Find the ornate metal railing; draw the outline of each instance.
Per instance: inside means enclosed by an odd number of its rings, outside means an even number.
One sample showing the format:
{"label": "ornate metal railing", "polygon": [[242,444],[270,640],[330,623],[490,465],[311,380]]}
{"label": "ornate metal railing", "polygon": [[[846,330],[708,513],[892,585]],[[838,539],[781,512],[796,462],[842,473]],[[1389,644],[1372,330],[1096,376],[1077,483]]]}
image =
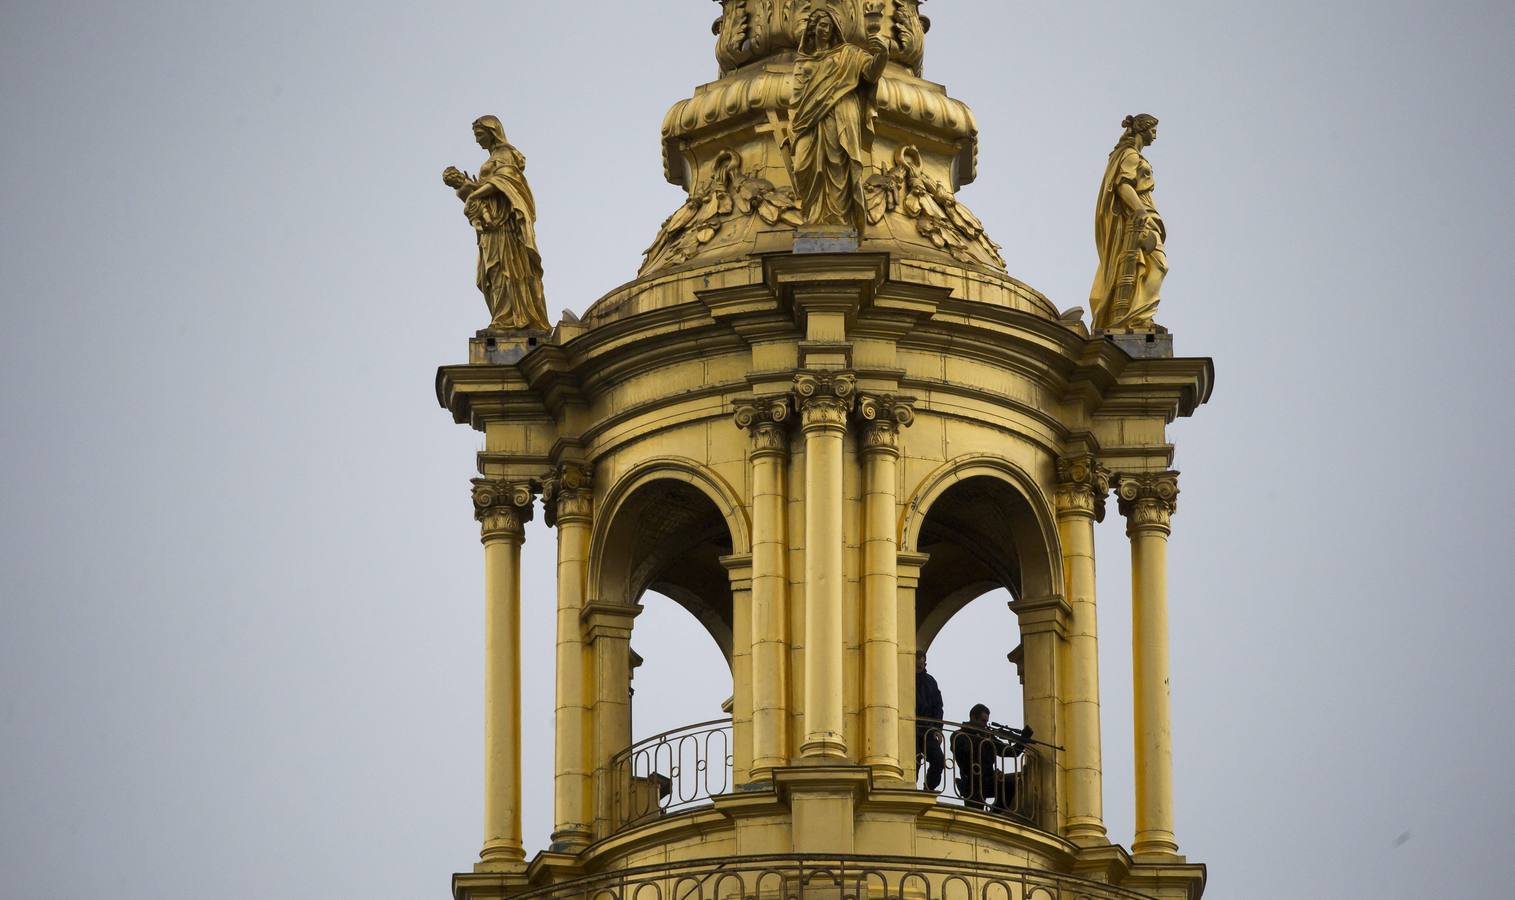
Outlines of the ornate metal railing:
{"label": "ornate metal railing", "polygon": [[1017,867],[906,858],[861,856],[835,857],[792,855],[744,857],[690,862],[605,873],[549,886],[513,896],[513,900],[1145,900],[1146,895],[1072,876]]}
{"label": "ornate metal railing", "polygon": [[[688,725],[647,738],[613,756],[609,770],[612,828],[616,831],[697,806],[734,790],[731,719],[722,719]],[[1024,747],[1002,733],[937,720],[915,719],[915,775],[918,788],[938,794],[946,801],[1036,825],[1039,807],[1038,786],[1040,758],[1033,747]]]}
{"label": "ornate metal railing", "polygon": [[945,799],[954,800],[967,807],[1010,816],[1034,825],[1039,804],[1037,791],[1040,760],[1034,748],[1020,744],[1011,736],[998,731],[938,720],[916,718],[915,723],[915,755],[917,784],[920,789],[938,793]]}
{"label": "ornate metal railing", "polygon": [[644,739],[613,757],[610,768],[613,826],[617,830],[710,801],[713,797],[733,791],[731,719],[721,719],[689,725]]}

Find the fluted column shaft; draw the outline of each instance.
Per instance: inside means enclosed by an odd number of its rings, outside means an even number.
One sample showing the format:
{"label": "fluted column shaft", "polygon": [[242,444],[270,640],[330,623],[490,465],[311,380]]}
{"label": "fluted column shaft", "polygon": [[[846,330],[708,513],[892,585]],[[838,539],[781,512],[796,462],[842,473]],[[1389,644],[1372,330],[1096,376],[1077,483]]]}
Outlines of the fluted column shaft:
{"label": "fluted column shaft", "polygon": [[585,605],[593,504],[590,469],[567,463],[546,480],[543,492],[548,524],[556,526],[558,539],[557,572],[554,812],[553,849],[564,850],[587,845],[593,838],[592,778],[594,769],[590,746],[592,697],[588,693],[587,653],[581,620]]}
{"label": "fluted column shaft", "polygon": [[1067,739],[1064,759],[1066,778],[1066,837],[1080,844],[1106,843],[1107,838],[1102,805],[1102,770],[1097,626],[1094,524],[1103,518],[1110,473],[1088,455],[1059,459],[1056,503],[1066,598],[1070,608],[1066,683],[1063,691]]}
{"label": "fluted column shaft", "polygon": [[795,390],[805,442],[805,709],[805,735],[799,751],[806,758],[847,758],[843,697],[844,685],[844,617],[845,587],[843,517],[844,437],[855,383],[849,375],[824,374],[797,376]]}
{"label": "fluted column shaft", "polygon": [[1162,858],[1175,856],[1179,847],[1174,832],[1169,668],[1166,554],[1178,489],[1176,472],[1121,477],[1118,487],[1121,511],[1126,516],[1132,556],[1133,662],[1136,789],[1136,833],[1131,849],[1137,857]]}
{"label": "fluted column shaft", "polygon": [[752,673],[752,779],[770,778],[773,769],[788,764],[788,607],[787,542],[785,536],[788,441],[784,426],[788,416],[788,398],[784,397],[773,400],[738,404],[736,424],[749,430],[751,437],[750,460],[752,479],[751,659]]}
{"label": "fluted column shaft", "polygon": [[532,494],[529,486],[490,479],[474,479],[473,498],[484,550],[485,618],[485,704],[484,843],[480,855],[482,867],[512,867],[524,861],[521,796],[520,551],[524,538],[524,526],[532,514]]}
{"label": "fluted column shaft", "polygon": [[878,778],[901,779],[905,771],[899,742],[900,694],[899,652],[897,502],[896,471],[899,454],[899,430],[914,421],[909,404],[891,397],[863,396],[857,405],[862,422],[861,447],[864,471],[863,587],[864,591],[863,698],[864,765],[871,767]]}

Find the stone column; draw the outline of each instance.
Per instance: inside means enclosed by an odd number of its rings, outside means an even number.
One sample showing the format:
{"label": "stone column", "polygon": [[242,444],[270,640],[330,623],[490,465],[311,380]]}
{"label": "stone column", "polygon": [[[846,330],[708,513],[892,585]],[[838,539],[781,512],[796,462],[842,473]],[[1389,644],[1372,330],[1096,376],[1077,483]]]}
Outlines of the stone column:
{"label": "stone column", "polygon": [[481,478],[473,480],[473,501],[484,547],[485,615],[485,711],[484,844],[480,854],[482,868],[516,868],[524,862],[521,798],[520,549],[524,540],[524,526],[532,514],[533,494],[528,484]]}
{"label": "stone column", "polygon": [[[1065,598],[1059,595],[1024,597],[1010,602],[1010,608],[1017,618],[1022,640],[1024,723],[1033,728],[1037,739],[1053,745],[1063,745],[1060,687],[1061,647],[1065,641],[1071,612]],[[1063,818],[1065,799],[1060,789],[1063,760],[1060,752],[1044,747],[1029,747],[1026,756],[1034,761],[1024,762],[1035,806],[1032,812],[1035,822],[1044,830],[1058,834]]]}
{"label": "stone column", "polygon": [[594,784],[595,836],[602,839],[612,833],[633,808],[632,786],[629,768],[617,769],[614,764],[616,756],[631,745],[631,710],[630,705],[631,661],[630,642],[633,621],[642,607],[605,604],[591,604],[585,607],[582,618],[592,660],[594,687],[592,714],[592,749],[595,768]]}
{"label": "stone column", "polygon": [[899,430],[912,424],[914,416],[909,399],[888,396],[862,396],[857,405],[863,427],[860,442],[864,471],[863,586],[863,682],[862,698],[863,764],[872,768],[876,778],[898,780],[905,775],[900,743],[900,704],[897,506],[896,468],[899,455]]}
{"label": "stone column", "polygon": [[1058,460],[1055,500],[1061,546],[1065,593],[1071,612],[1068,633],[1068,662],[1063,693],[1067,750],[1063,755],[1066,780],[1066,838],[1084,846],[1108,843],[1102,810],[1102,775],[1095,569],[1094,524],[1103,520],[1110,473],[1088,454]]}
{"label": "stone column", "polygon": [[805,470],[805,732],[800,748],[802,758],[847,758],[844,704],[844,618],[845,586],[843,518],[844,504],[844,443],[848,414],[854,402],[855,378],[846,373],[814,372],[795,376],[795,401],[800,410],[806,453]]}
{"label": "stone column", "polygon": [[1178,493],[1177,472],[1120,476],[1117,489],[1121,513],[1126,517],[1132,555],[1133,660],[1136,790],[1136,833],[1131,849],[1137,858],[1166,859],[1176,858],[1178,846],[1173,830],[1172,769],[1166,567],[1166,549]]}
{"label": "stone column", "polygon": [[769,779],[774,768],[788,765],[789,668],[788,626],[788,550],[786,537],[788,441],[785,426],[789,412],[788,396],[739,403],[734,417],[738,426],[748,430],[752,439],[749,454],[752,482],[751,622],[752,746],[751,779]]}
{"label": "stone column", "polygon": [[561,466],[543,482],[543,499],[547,524],[558,529],[557,586],[554,811],[553,850],[570,852],[593,841],[592,777],[594,768],[589,753],[591,702],[586,675],[586,649],[581,619],[585,605],[593,505],[591,470],[587,466],[570,463]]}

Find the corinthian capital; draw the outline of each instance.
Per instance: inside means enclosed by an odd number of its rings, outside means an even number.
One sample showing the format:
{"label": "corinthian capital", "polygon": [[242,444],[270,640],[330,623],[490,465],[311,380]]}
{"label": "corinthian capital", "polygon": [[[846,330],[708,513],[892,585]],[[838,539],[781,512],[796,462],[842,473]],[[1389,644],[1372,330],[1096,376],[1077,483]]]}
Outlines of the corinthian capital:
{"label": "corinthian capital", "polygon": [[787,452],[787,442],[784,431],[787,422],[790,418],[790,404],[787,394],[761,398],[743,398],[736,402],[733,419],[736,425],[750,433],[752,444],[751,452],[755,456],[771,454],[783,454]]}
{"label": "corinthian capital", "polygon": [[524,540],[524,524],[531,520],[533,509],[533,490],[527,482],[512,482],[500,479],[477,478],[472,480],[472,493],[476,519],[481,523],[482,540],[487,543],[494,540]]}
{"label": "corinthian capital", "polygon": [[856,412],[863,425],[863,434],[860,448],[862,452],[887,452],[898,453],[900,429],[910,426],[914,420],[914,398],[887,394],[881,395],[863,394],[858,397]]}
{"label": "corinthian capital", "polygon": [[801,412],[802,427],[806,430],[819,429],[845,430],[847,415],[856,401],[856,377],[849,372],[800,372],[795,377],[793,391],[795,404]]}
{"label": "corinthian capital", "polygon": [[1121,513],[1127,518],[1128,534],[1146,530],[1155,530],[1167,535],[1171,530],[1171,517],[1176,510],[1178,493],[1177,472],[1164,472],[1129,475],[1123,474],[1118,477],[1116,490]]}
{"label": "corinthian capital", "polygon": [[586,520],[591,517],[593,504],[592,483],[592,470],[589,465],[580,463],[562,463],[542,479],[542,497],[546,523],[553,527],[564,521],[579,519]]}
{"label": "corinthian capital", "polygon": [[1056,464],[1057,480],[1055,495],[1056,510],[1061,515],[1092,515],[1096,521],[1104,521],[1106,499],[1110,489],[1111,473],[1091,454],[1081,454],[1058,459]]}

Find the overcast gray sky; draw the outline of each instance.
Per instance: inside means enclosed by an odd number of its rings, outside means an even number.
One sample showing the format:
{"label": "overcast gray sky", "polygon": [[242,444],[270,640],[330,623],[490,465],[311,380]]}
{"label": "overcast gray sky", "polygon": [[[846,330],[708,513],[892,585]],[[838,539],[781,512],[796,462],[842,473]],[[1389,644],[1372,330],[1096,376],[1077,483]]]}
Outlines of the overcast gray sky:
{"label": "overcast gray sky", "polygon": [[[441,898],[481,844],[481,558],[466,489],[479,439],[435,406],[433,368],[465,359],[467,336],[484,322],[469,231],[438,172],[479,164],[468,122],[492,111],[528,157],[553,318],[630,279],[660,220],[683,200],[660,176],[658,127],[666,107],[715,75],[708,0],[445,3],[5,2],[0,19],[0,896]],[[1066,307],[1084,303],[1094,264],[1090,217],[1102,166],[1125,114],[1149,110],[1163,119],[1154,162],[1173,266],[1162,314],[1182,354],[1214,356],[1219,380],[1211,405],[1173,428],[1184,478],[1171,555],[1177,833],[1190,858],[1209,862],[1215,898],[1309,897],[1502,895],[1515,823],[1510,484],[1511,191],[1514,7],[1506,2],[1050,3],[936,0],[925,74],[975,107],[982,133],[981,178],[961,194],[1003,246],[1010,270]],[[666,600],[639,622],[638,732],[709,717],[729,688],[709,640]],[[1114,838],[1132,838],[1128,569],[1117,516],[1099,533],[1107,816]],[[954,717],[973,700],[971,672],[1004,673],[1012,619],[994,599],[977,602],[944,636],[965,649],[934,661]],[[540,849],[550,827],[550,676],[527,689],[528,843]],[[550,671],[553,536],[538,521],[527,542],[527,665]],[[683,653],[712,678],[698,697],[673,667]]]}

